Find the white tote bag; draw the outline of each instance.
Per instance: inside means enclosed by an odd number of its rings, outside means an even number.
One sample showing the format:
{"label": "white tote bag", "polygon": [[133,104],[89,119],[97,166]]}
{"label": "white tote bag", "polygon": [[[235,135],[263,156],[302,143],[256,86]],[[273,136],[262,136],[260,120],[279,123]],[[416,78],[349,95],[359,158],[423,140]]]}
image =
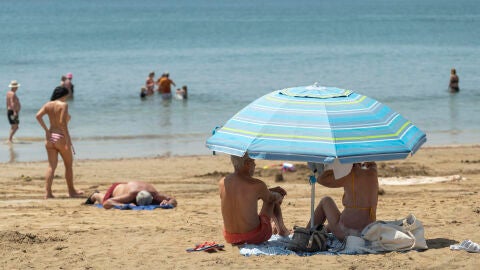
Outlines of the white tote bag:
{"label": "white tote bag", "polygon": [[418,250],[428,249],[424,235],[424,228],[422,224],[413,214],[409,214],[406,218],[393,221],[377,221],[370,224],[362,231],[362,238],[367,240],[366,248],[379,252],[386,251],[403,251],[415,249]]}

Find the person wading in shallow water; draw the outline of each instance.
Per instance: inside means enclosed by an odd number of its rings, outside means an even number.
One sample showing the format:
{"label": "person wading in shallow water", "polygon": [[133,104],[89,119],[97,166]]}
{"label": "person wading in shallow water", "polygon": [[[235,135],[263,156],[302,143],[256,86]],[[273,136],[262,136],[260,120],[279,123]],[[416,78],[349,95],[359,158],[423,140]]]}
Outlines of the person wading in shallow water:
{"label": "person wading in shallow water", "polygon": [[21,107],[21,105],[16,93],[20,85],[16,80],[14,80],[8,85],[11,89],[7,92],[6,97],[7,116],[11,127],[8,142],[11,143],[13,142],[13,137],[15,133],[18,129],[19,123],[19,114]]}
{"label": "person wading in shallow water", "polygon": [[452,68],[451,71],[449,87],[449,91],[452,93],[460,92],[459,91],[459,78],[457,74],[456,73],[456,69],[454,68]]}

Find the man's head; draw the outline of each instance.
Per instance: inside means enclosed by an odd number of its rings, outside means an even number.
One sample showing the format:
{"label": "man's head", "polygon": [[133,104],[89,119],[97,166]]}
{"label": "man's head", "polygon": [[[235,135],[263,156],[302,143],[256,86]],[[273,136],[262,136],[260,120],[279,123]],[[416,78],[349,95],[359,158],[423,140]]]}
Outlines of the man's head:
{"label": "man's head", "polygon": [[10,90],[17,90],[20,85],[16,80],[12,80],[10,84],[9,83],[9,87],[12,89]]}
{"label": "man's head", "polygon": [[147,191],[145,190],[143,190],[139,192],[136,197],[136,204],[137,206],[150,205],[152,202],[153,198],[151,194]]}
{"label": "man's head", "polygon": [[231,161],[236,172],[237,171],[241,171],[248,170],[249,176],[253,176],[255,168],[255,160],[254,160],[249,157],[247,152],[246,152],[243,157],[240,157],[232,155],[231,157]]}
{"label": "man's head", "polygon": [[177,202],[175,198],[171,198],[169,201],[169,204],[171,204],[175,207],[176,207],[178,203]]}

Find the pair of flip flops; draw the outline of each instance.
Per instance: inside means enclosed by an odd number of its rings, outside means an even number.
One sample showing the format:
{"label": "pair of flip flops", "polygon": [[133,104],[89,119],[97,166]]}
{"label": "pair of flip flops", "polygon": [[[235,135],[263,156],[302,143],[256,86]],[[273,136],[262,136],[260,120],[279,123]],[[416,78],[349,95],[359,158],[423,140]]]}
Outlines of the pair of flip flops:
{"label": "pair of flip flops", "polygon": [[215,242],[203,242],[205,243],[197,244],[194,248],[190,248],[185,251],[189,252],[204,251],[209,253],[219,251],[217,250],[222,250],[224,249],[224,245],[223,244],[219,244]]}

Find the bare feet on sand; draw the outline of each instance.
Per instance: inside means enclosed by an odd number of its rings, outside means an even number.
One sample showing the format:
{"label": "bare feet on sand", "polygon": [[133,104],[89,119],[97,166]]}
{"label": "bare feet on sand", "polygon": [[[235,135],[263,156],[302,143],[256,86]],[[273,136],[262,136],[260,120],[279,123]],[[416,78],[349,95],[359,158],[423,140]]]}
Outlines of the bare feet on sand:
{"label": "bare feet on sand", "polygon": [[78,190],[79,191],[75,190],[74,192],[70,192],[69,195],[69,197],[74,198],[83,198],[84,196],[84,191]]}

